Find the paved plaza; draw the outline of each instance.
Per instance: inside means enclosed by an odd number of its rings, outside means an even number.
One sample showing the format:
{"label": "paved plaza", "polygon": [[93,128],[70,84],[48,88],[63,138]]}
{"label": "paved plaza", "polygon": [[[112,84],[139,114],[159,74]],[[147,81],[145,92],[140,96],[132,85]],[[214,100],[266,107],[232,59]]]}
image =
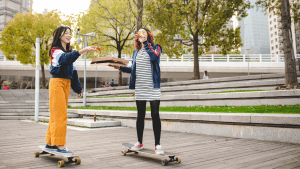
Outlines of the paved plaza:
{"label": "paved plaza", "polygon": [[[171,152],[179,152],[182,159],[182,164],[171,163],[167,166],[162,166],[161,161],[164,157],[129,154],[124,157],[121,153],[122,148],[121,143],[125,142],[136,143],[136,128],[119,127],[91,129],[68,126],[67,139],[67,144],[68,148],[81,157],[82,162],[80,165],[66,164],[66,168],[86,169],[99,168],[141,168],[145,169],[162,168],[182,168],[186,169],[193,168],[199,168],[204,169],[208,168],[217,169],[230,168],[228,169],[251,168],[300,168],[300,145],[283,143],[222,137],[183,133],[162,131],[162,136],[161,143],[164,150]],[[34,158],[34,152],[39,150],[37,146],[43,144],[47,128],[47,123],[35,123],[31,121],[3,120],[0,123],[0,168],[44,168],[56,168],[59,158],[47,155],[41,156],[38,158]],[[154,148],[154,138],[152,130],[146,129],[144,135],[144,146],[148,148]]]}

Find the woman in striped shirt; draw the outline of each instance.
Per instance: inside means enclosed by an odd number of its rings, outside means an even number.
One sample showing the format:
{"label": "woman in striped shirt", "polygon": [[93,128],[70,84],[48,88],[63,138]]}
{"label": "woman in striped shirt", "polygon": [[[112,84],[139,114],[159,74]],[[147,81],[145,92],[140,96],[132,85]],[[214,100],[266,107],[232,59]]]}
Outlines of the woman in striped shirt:
{"label": "woman in striped shirt", "polygon": [[115,68],[127,73],[131,73],[129,89],[135,89],[135,96],[137,108],[137,118],[136,125],[138,141],[131,149],[139,150],[144,148],[142,143],[144,127],[144,122],[146,110],[146,102],[150,101],[151,112],[153,128],[155,139],[155,150],[156,154],[165,154],[160,144],[161,128],[161,123],[159,115],[159,108],[161,96],[160,85],[161,81],[160,74],[160,66],[159,66],[161,51],[161,46],[153,43],[153,37],[149,30],[145,28],[143,28],[138,31],[138,35],[135,41],[135,46],[136,48],[133,53],[132,62],[132,67],[125,67],[123,66],[119,67],[115,66]]}

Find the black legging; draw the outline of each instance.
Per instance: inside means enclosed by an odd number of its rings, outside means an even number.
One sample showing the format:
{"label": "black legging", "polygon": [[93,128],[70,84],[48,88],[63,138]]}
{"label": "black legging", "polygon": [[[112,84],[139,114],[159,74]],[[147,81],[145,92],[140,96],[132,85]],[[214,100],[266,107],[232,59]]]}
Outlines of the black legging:
{"label": "black legging", "polygon": [[[159,112],[160,100],[153,100],[155,101],[150,101],[151,112],[153,129],[154,133],[155,141],[155,146],[158,145],[160,145],[161,127],[161,123],[159,115]],[[137,109],[138,113],[136,124],[137,133],[138,139],[138,140],[142,145],[144,126],[144,122],[146,111],[146,101],[138,100],[136,100]]]}

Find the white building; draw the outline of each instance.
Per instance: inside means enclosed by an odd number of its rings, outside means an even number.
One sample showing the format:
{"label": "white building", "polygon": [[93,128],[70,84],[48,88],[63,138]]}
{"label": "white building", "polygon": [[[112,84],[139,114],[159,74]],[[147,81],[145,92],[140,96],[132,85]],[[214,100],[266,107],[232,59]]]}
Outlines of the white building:
{"label": "white building", "polygon": [[[257,10],[257,8],[252,8],[248,10],[247,9],[248,16],[240,21],[239,20],[239,25],[241,28],[241,36],[243,45],[241,48],[241,53],[247,53],[246,49],[250,49],[248,50],[250,54],[270,54],[270,50],[269,35],[268,17],[263,10]],[[250,0],[251,4],[251,5],[255,5],[256,0]]]}
{"label": "white building", "polygon": [[[281,19],[282,18],[277,15],[276,15],[273,12],[269,13],[268,22],[269,20],[269,26],[270,34],[269,32],[270,42],[270,48],[271,54],[275,54],[273,55],[280,54],[284,54],[282,41],[283,42],[282,36],[282,32],[281,27],[282,29]],[[299,38],[300,34],[300,30],[296,30],[294,29],[298,27],[298,25],[294,23],[291,24],[292,34],[292,38],[293,42],[292,42],[294,54],[300,53],[300,43]]]}
{"label": "white building", "polygon": [[[0,34],[7,24],[8,25],[7,21],[12,20],[15,14],[19,12],[24,14],[25,13],[29,13],[32,8],[33,0],[0,0]],[[0,58],[3,58],[4,56],[4,55],[2,51],[0,51]]]}

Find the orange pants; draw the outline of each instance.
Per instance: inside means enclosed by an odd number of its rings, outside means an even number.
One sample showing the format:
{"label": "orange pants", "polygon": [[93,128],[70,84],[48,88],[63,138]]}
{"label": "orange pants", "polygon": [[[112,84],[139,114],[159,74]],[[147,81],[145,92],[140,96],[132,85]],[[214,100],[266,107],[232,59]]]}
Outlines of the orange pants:
{"label": "orange pants", "polygon": [[50,144],[53,145],[65,145],[66,143],[67,118],[67,113],[68,99],[69,97],[71,80],[69,79],[57,78],[52,78],[50,79],[49,90],[49,102],[50,118],[46,137],[45,141]]}

